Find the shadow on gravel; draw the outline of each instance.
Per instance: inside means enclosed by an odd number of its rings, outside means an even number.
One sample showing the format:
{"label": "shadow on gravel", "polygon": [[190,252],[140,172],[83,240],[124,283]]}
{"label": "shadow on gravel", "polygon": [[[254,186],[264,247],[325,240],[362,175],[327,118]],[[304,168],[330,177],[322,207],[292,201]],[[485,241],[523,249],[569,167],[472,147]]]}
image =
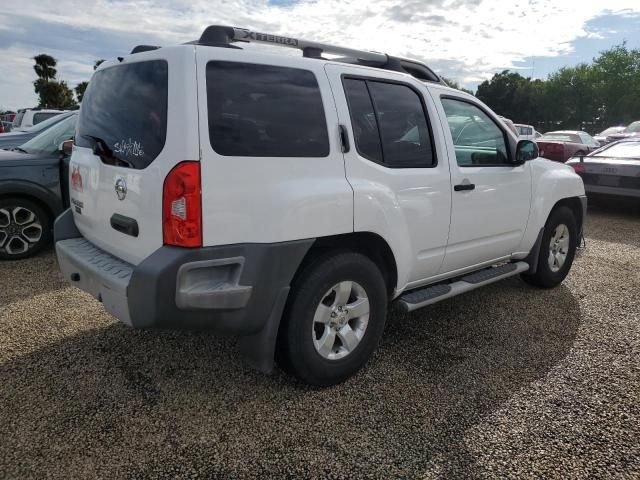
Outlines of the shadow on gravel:
{"label": "shadow on gravel", "polygon": [[408,315],[392,313],[380,348],[369,366],[345,384],[322,390],[303,387],[279,372],[270,378],[245,368],[236,353],[235,341],[200,332],[169,332],[135,331],[118,324],[72,336],[61,342],[0,365],[0,478],[45,477],[185,477],[197,474],[209,478],[284,476],[300,477],[356,474],[360,477],[415,477],[430,473],[450,477],[473,474],[473,460],[465,448],[465,431],[504,404],[516,391],[544,376],[566,356],[573,343],[581,319],[577,301],[565,286],[547,292],[530,288],[515,278]]}

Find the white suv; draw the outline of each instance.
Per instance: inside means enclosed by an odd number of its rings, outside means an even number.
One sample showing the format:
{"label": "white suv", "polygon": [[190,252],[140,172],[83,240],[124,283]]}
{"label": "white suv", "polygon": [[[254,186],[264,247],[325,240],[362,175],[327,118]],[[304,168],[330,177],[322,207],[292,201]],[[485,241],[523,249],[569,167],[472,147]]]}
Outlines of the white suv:
{"label": "white suv", "polygon": [[[205,328],[240,336],[240,347],[254,366],[269,373],[275,361],[308,383],[329,386],[354,374],[371,356],[383,332],[389,301],[408,312],[519,273],[529,283],[543,287],[557,286],[568,274],[581,233],[586,206],[583,182],[570,167],[538,158],[535,142],[518,141],[493,112],[474,97],[445,86],[429,68],[414,61],[227,27],[207,28],[198,42],[170,48],[136,47],[131,55],[103,63],[91,80],[82,105],[70,167],[71,208],[55,221],[57,259],[66,278],[104,303],[106,310],[132,327]],[[237,48],[237,41],[265,42],[304,50],[302,58]],[[343,56],[332,61],[321,56],[329,53]]]}
{"label": "white suv", "polygon": [[46,120],[66,112],[63,110],[58,110],[34,108],[35,109],[28,109],[18,110],[12,124],[12,131],[16,131],[34,126]]}

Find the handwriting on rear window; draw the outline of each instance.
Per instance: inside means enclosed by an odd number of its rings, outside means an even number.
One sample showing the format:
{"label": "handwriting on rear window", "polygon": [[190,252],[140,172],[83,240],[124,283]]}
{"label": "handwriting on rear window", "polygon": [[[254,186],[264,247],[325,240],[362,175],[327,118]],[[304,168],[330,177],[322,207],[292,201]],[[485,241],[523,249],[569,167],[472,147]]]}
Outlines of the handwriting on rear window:
{"label": "handwriting on rear window", "polygon": [[129,138],[115,143],[113,149],[114,153],[122,154],[128,157],[144,157],[144,150],[141,142],[136,141]]}

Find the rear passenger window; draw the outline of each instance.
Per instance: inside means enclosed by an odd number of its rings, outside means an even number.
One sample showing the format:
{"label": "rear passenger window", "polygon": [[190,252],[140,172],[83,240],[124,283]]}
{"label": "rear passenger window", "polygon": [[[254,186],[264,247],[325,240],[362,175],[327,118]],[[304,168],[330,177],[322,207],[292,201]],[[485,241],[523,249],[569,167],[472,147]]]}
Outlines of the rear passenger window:
{"label": "rear passenger window", "polygon": [[209,135],[212,147],[217,153],[227,156],[302,157],[326,157],[329,153],[329,142],[326,120],[319,87],[315,75],[310,71],[276,66],[220,61],[208,62],[206,70]]}
{"label": "rear passenger window", "polygon": [[368,159],[392,168],[411,167],[430,167],[436,165],[431,136],[422,102],[418,94],[413,89],[406,85],[363,79],[345,78],[343,83],[349,106],[350,115],[357,149],[359,154]]}

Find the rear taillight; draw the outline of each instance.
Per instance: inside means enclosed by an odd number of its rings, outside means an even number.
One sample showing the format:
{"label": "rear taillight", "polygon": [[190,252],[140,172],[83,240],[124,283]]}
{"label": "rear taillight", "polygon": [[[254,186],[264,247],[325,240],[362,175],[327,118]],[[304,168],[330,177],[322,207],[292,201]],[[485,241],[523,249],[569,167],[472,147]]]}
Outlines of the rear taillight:
{"label": "rear taillight", "polygon": [[582,174],[586,172],[586,169],[583,163],[573,163],[575,164],[571,164],[571,166],[577,174]]}
{"label": "rear taillight", "polygon": [[165,178],[163,190],[163,238],[164,244],[185,247],[202,247],[202,223],[200,163],[196,161],[184,161],[175,166]]}

